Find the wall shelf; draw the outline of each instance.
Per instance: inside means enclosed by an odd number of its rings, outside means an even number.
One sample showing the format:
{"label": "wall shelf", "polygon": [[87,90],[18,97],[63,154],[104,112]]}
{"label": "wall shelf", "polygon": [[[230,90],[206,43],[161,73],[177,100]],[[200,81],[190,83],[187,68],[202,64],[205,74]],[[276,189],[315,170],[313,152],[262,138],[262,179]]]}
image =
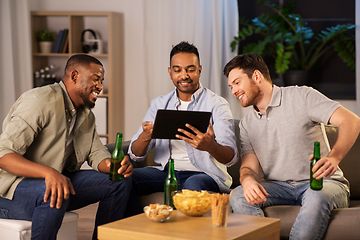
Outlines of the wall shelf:
{"label": "wall shelf", "polygon": [[[82,53],[82,41],[81,43],[82,32],[86,29],[91,29],[95,31],[98,39],[103,41],[103,54],[91,54],[96,57],[103,63],[105,70],[105,80],[103,86],[103,91],[99,98],[93,111],[97,117],[97,129],[106,129],[106,133],[99,133],[104,144],[115,142],[116,138],[116,133],[124,131],[124,100],[123,47],[123,17],[121,13],[113,12],[70,11],[31,11],[31,18],[32,46],[32,67],[34,72],[52,64],[56,65],[53,70],[56,75],[58,80],[62,79],[63,72],[67,59],[74,54]],[[38,43],[36,40],[36,32],[44,28],[48,28],[58,34],[61,29],[69,29],[69,44],[67,53],[40,53]],[[100,98],[107,99],[102,101],[101,106],[97,106]],[[106,116],[98,116],[99,112],[106,112]]]}

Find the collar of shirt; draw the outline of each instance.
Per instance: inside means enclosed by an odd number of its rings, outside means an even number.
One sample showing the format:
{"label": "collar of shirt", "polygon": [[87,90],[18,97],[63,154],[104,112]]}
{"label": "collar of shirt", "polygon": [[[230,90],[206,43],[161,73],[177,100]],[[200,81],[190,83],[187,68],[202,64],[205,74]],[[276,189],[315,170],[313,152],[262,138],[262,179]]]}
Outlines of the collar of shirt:
{"label": "collar of shirt", "polygon": [[268,107],[276,107],[280,106],[281,102],[281,98],[282,94],[281,88],[273,84],[273,90],[272,97],[270,103]]}
{"label": "collar of shirt", "polygon": [[[70,114],[70,122],[72,117],[73,118],[76,113],[76,110],[71,100],[64,83],[61,80],[59,84],[60,85],[63,91],[64,99],[65,109],[67,117],[68,117],[68,114]],[[69,123],[69,120],[68,121]]]}
{"label": "collar of shirt", "polygon": [[268,114],[269,109],[273,107],[277,107],[281,105],[281,99],[282,93],[281,88],[273,84],[273,90],[271,99],[269,104],[267,108],[265,113],[260,112],[256,106],[254,104],[253,109],[253,110],[258,118],[261,119],[263,116]]}
{"label": "collar of shirt", "polygon": [[[199,88],[195,91],[191,97],[192,98],[191,102],[198,102],[198,101],[200,97],[202,92],[203,92],[204,88],[203,88],[201,83],[199,83]],[[174,92],[176,97],[175,99],[176,99],[173,106],[176,108],[178,107],[180,103],[180,99],[178,98],[176,92],[177,94],[177,90],[175,88]]]}
{"label": "collar of shirt", "polygon": [[84,107],[77,109],[75,108],[67,91],[65,84],[61,81],[60,81],[59,85],[60,85],[63,91],[64,101],[65,109],[67,116],[67,121],[70,125],[71,120],[78,111],[78,115],[77,117],[78,119],[75,126],[75,129],[80,126],[84,119],[89,115],[90,111],[90,109],[86,107]]}

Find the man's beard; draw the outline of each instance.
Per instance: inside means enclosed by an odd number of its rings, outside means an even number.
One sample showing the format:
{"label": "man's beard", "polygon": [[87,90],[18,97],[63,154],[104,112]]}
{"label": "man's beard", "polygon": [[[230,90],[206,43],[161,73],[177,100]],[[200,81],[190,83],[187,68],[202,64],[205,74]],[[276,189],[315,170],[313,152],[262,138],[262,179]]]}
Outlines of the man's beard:
{"label": "man's beard", "polygon": [[90,109],[94,108],[95,107],[95,103],[90,100],[90,98],[91,92],[90,94],[86,94],[86,91],[82,91],[84,92],[79,92],[79,96],[80,96],[84,103],[84,106]]}
{"label": "man's beard", "polygon": [[250,99],[246,102],[248,103],[244,103],[243,107],[246,107],[254,105],[255,106],[260,102],[263,97],[264,94],[260,89],[254,82],[252,85],[251,91],[250,89],[247,94],[249,96],[248,99]]}
{"label": "man's beard", "polygon": [[[177,82],[176,86],[177,90],[183,93],[189,94],[187,93],[193,93],[199,88],[199,84],[196,86],[191,85],[193,84],[193,80],[191,79],[187,79],[185,80],[181,80]],[[184,88],[180,83],[184,81],[187,81],[189,83],[190,87],[191,88]]]}
{"label": "man's beard", "polygon": [[90,109],[94,108],[95,107],[95,103],[90,101],[89,99],[83,99],[84,101],[85,108],[86,107]]}

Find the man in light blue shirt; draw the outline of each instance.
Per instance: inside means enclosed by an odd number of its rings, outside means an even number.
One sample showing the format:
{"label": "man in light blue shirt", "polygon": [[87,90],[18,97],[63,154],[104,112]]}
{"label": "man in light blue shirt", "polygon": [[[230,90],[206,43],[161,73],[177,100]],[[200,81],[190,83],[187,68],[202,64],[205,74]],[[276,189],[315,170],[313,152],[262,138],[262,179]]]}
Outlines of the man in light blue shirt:
{"label": "man in light blue shirt", "polygon": [[[151,105],[137,133],[133,137],[129,149],[130,158],[135,161],[142,161],[155,146],[154,161],[159,166],[134,169],[133,178],[133,194],[128,203],[137,205],[126,208],[135,210],[130,215],[142,212],[137,196],[149,194],[155,192],[162,192],[164,188],[164,181],[167,175],[167,163],[170,157],[174,158],[177,181],[179,185],[177,189],[206,190],[216,192],[228,192],[232,182],[232,178],[227,172],[227,167],[237,163],[237,152],[233,118],[228,102],[224,98],[201,86],[199,82],[201,67],[197,48],[193,45],[186,42],[181,42],[173,48],[170,54],[170,66],[168,70],[171,79],[177,89],[164,96],[158,97],[152,100]],[[150,139],[153,128],[153,123],[158,109],[194,111],[207,111],[212,113],[207,132],[203,133],[188,124],[188,126],[195,134],[182,130],[178,130],[188,137],[177,135],[178,140],[160,139]]]}

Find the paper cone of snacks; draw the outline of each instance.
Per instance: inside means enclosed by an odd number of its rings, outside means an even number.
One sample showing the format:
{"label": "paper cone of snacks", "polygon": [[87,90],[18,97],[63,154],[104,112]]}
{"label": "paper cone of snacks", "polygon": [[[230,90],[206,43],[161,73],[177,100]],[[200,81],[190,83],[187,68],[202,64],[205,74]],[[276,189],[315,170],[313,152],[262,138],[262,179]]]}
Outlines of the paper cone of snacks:
{"label": "paper cone of snacks", "polygon": [[210,198],[211,202],[211,210],[213,226],[218,227],[222,227],[227,225],[227,222],[228,208],[231,195],[226,194],[214,193],[216,194],[211,194]]}

